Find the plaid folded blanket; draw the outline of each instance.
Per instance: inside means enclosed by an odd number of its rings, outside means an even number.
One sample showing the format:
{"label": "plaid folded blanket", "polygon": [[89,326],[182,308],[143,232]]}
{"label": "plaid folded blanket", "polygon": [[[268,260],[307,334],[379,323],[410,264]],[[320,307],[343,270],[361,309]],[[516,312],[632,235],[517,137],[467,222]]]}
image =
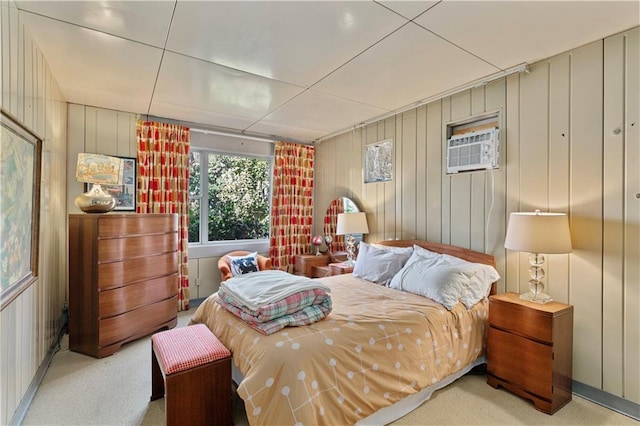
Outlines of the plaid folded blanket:
{"label": "plaid folded blanket", "polygon": [[258,331],[266,335],[276,332],[287,326],[298,326],[311,324],[325,318],[332,311],[332,303],[329,294],[321,289],[311,289],[298,292],[278,301],[264,305],[256,310],[251,310],[236,303],[234,298],[229,296],[222,288],[218,293],[217,303]]}

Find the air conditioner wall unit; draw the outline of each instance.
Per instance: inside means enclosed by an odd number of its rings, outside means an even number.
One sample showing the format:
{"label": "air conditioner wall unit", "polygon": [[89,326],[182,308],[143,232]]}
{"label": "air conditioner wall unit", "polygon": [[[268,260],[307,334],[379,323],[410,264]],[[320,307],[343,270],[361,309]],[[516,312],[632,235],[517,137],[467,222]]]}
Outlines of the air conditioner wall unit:
{"label": "air conditioner wall unit", "polygon": [[456,173],[464,171],[499,168],[499,128],[487,128],[480,130],[461,134],[453,135],[447,142],[447,173]]}

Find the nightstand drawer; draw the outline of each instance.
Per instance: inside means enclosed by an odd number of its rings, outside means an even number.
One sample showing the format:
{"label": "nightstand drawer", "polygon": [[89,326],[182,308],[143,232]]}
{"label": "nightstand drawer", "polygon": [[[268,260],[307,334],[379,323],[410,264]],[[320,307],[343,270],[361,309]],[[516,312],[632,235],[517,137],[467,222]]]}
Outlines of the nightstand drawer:
{"label": "nightstand drawer", "polygon": [[553,315],[547,315],[543,312],[518,304],[511,303],[500,300],[490,299],[489,315],[489,319],[491,326],[543,342],[550,343],[553,341],[552,330]]}
{"label": "nightstand drawer", "polygon": [[552,387],[552,347],[490,327],[488,334],[487,349],[488,373],[508,382],[516,384],[531,393],[546,399],[551,399]]}

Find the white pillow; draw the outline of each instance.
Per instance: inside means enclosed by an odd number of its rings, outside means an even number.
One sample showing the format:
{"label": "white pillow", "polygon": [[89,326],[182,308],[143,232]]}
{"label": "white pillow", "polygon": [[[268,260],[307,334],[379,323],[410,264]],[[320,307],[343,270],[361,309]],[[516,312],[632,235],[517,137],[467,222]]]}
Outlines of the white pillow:
{"label": "white pillow", "polygon": [[465,274],[469,275],[470,279],[467,286],[463,290],[459,300],[469,309],[481,300],[489,295],[491,289],[492,283],[500,279],[500,275],[494,267],[484,264],[470,262],[452,255],[436,253],[416,245],[414,245],[414,253],[426,259],[441,259],[453,265],[458,265],[464,268]]}
{"label": "white pillow", "polygon": [[240,275],[252,272],[258,272],[259,270],[257,259],[257,252],[254,252],[246,255],[236,256],[227,256],[229,260],[232,274],[234,276]]}
{"label": "white pillow", "polygon": [[396,274],[390,283],[390,287],[423,296],[431,299],[441,304],[450,310],[457,304],[465,288],[469,285],[469,281],[472,274],[466,271],[458,265],[454,265],[441,258],[425,258],[415,252],[403,269]]}
{"label": "white pillow", "polygon": [[445,254],[441,256],[451,263],[459,265],[466,271],[472,274],[469,284],[461,296],[460,300],[469,310],[477,303],[489,295],[491,289],[492,283],[500,279],[500,275],[493,266],[479,263],[468,262],[466,260]]}
{"label": "white pillow", "polygon": [[443,255],[439,253],[434,252],[417,245],[414,245],[413,248],[414,252],[423,257],[426,258],[430,259],[435,258],[437,259],[442,257]]}
{"label": "white pillow", "polygon": [[404,265],[410,257],[413,251],[412,247],[402,248],[393,247],[397,250],[390,250],[374,247],[364,242],[361,242],[353,272],[353,276],[359,277],[378,284],[387,285],[389,282]]}

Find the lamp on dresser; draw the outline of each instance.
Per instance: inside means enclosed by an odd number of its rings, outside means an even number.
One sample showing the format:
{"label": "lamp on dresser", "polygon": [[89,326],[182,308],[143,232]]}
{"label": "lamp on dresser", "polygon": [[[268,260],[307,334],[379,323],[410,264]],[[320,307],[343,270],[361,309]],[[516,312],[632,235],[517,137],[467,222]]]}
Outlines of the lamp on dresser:
{"label": "lamp on dresser", "polygon": [[560,254],[572,252],[571,239],[567,215],[563,213],[550,213],[537,210],[533,212],[525,212],[511,213],[509,221],[504,245],[506,249],[528,252],[530,265],[529,272],[531,278],[529,285],[530,292],[520,295],[521,299],[543,304],[553,300],[546,292],[542,280],[546,274],[542,266],[546,260],[543,254]]}
{"label": "lamp on dresser", "polygon": [[353,234],[367,234],[369,231],[366,218],[366,214],[362,211],[357,213],[339,213],[337,218],[336,235],[346,235],[347,265],[352,266],[354,265],[355,250],[356,250],[355,243],[356,240]]}
{"label": "lamp on dresser", "polygon": [[79,195],[75,198],[75,205],[86,213],[105,213],[110,211],[116,206],[117,200],[110,194],[104,191],[101,185],[122,185],[123,181],[124,162],[123,159],[99,154],[79,153],[77,162],[76,173],[76,181],[88,183],[91,185],[87,192]]}

